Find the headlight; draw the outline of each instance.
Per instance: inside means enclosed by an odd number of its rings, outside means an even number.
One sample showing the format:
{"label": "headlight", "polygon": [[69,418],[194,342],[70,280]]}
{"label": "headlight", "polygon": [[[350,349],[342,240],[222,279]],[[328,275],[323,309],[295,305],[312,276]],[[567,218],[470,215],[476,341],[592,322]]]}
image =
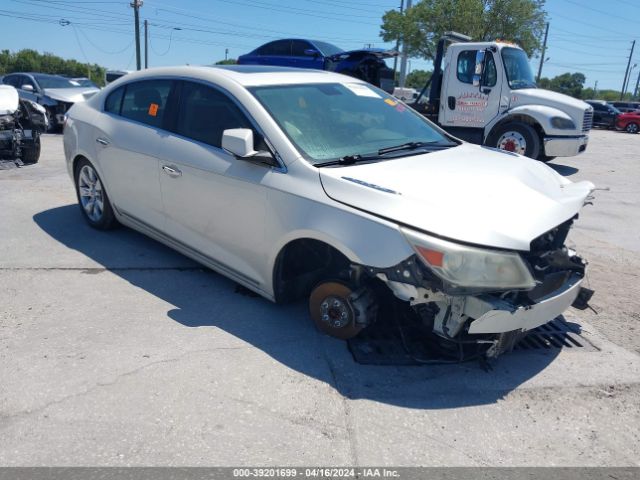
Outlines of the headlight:
{"label": "headlight", "polygon": [[574,122],[570,119],[565,118],[561,117],[553,117],[551,120],[551,124],[554,128],[559,129],[563,129],[572,130],[576,129]]}
{"label": "headlight", "polygon": [[402,228],[403,233],[423,262],[438,276],[454,286],[467,287],[506,289],[529,289],[535,287],[535,282],[520,255],[515,252],[506,252],[466,246],[439,239],[411,230]]}

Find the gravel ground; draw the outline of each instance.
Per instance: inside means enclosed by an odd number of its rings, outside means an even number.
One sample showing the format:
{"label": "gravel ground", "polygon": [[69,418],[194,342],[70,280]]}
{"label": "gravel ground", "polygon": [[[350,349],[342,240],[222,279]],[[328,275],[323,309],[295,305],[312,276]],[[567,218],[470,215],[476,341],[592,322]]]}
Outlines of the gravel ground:
{"label": "gravel ground", "polygon": [[587,153],[549,164],[573,180],[589,179],[607,191],[597,191],[594,205],[586,208],[570,237],[576,248],[591,264],[589,280],[596,293],[591,304],[597,312],[569,310],[567,319],[580,325],[585,344],[596,348],[513,353],[500,358],[489,373],[474,364],[427,367],[376,367],[355,364],[344,343],[320,335],[313,329],[304,304],[281,307],[235,292],[235,284],[155,242],[125,228],[106,233],[90,230],[80,217],[72,186],[65,170],[60,136],[44,136],[41,163],[0,173],[0,466],[260,465],[527,466],[640,466],[640,370],[638,252],[640,248],[640,136],[593,130]]}
{"label": "gravel ground", "polygon": [[611,341],[640,354],[640,147],[640,136],[620,132],[596,130],[591,133],[591,141],[587,152],[581,156],[553,161],[549,165],[573,181],[590,180],[599,188],[608,189],[595,192],[594,204],[585,208],[570,235],[570,239],[578,250],[590,263],[589,282],[596,291],[591,303],[595,311],[588,310],[580,313],[581,317],[593,325]]}

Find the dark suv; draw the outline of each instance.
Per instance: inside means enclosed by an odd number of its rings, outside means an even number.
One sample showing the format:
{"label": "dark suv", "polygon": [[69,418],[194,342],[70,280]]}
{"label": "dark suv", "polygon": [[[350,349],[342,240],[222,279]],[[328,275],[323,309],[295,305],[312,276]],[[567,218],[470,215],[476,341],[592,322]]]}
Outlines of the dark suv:
{"label": "dark suv", "polygon": [[621,112],[615,107],[602,100],[585,100],[589,104],[594,108],[593,126],[603,127],[611,129],[615,128],[617,117]]}
{"label": "dark suv", "polygon": [[640,102],[632,102],[614,101],[616,102],[611,102],[611,105],[617,108],[620,112],[624,113],[629,112],[634,112],[640,109]]}

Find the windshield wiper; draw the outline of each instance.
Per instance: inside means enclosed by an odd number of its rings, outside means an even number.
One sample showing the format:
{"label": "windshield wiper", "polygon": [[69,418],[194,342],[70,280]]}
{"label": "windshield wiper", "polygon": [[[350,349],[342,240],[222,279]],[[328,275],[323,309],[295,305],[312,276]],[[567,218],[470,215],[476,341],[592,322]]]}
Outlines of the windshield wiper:
{"label": "windshield wiper", "polygon": [[316,167],[330,166],[339,165],[352,165],[361,162],[371,161],[380,159],[380,155],[366,155],[355,154],[351,155],[347,155],[339,158],[340,159],[315,164]]}
{"label": "windshield wiper", "polygon": [[[456,143],[449,143],[443,144],[436,142],[410,142],[400,145],[388,147],[378,150],[377,154],[360,155],[360,154],[347,155],[335,160],[315,164],[316,167],[343,165],[351,165],[362,162],[380,160],[384,158],[387,154],[400,151],[405,151],[422,149],[431,150],[440,150],[456,146]],[[423,152],[415,152],[419,154]]]}
{"label": "windshield wiper", "polygon": [[389,153],[400,151],[411,150],[416,150],[422,148],[434,149],[436,150],[443,149],[455,146],[457,144],[451,143],[443,144],[436,142],[408,142],[400,145],[383,148],[378,151],[378,155],[385,155]]}

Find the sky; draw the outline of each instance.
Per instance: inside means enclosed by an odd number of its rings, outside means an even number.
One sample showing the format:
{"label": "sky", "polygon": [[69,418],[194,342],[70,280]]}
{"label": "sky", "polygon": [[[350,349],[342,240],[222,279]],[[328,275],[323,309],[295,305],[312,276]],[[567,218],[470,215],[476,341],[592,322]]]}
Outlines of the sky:
{"label": "sky", "polygon": [[[400,0],[145,0],[140,10],[141,21],[148,20],[150,37],[149,66],[192,64],[211,64],[226,57],[234,58],[264,43],[279,38],[309,38],[327,41],[347,50],[366,46],[393,48],[395,44],[385,44],[379,36],[381,19],[385,11],[399,8]],[[129,5],[131,0],[0,0],[0,30],[2,37],[0,48],[16,51],[25,48],[50,52],[59,56],[102,65],[114,69],[135,69],[135,50],[133,30],[133,10]],[[640,36],[640,0],[547,0],[545,9],[550,23],[548,44],[542,76],[551,77],[564,73],[580,71],[587,76],[586,87],[593,87],[597,80],[599,89],[621,89],[632,41]],[[640,43],[635,50],[631,65],[638,64],[632,72],[629,90],[633,90],[640,71]],[[410,69],[431,69],[431,63],[414,57],[410,62]],[[532,67],[537,71],[539,59],[533,58]]]}

